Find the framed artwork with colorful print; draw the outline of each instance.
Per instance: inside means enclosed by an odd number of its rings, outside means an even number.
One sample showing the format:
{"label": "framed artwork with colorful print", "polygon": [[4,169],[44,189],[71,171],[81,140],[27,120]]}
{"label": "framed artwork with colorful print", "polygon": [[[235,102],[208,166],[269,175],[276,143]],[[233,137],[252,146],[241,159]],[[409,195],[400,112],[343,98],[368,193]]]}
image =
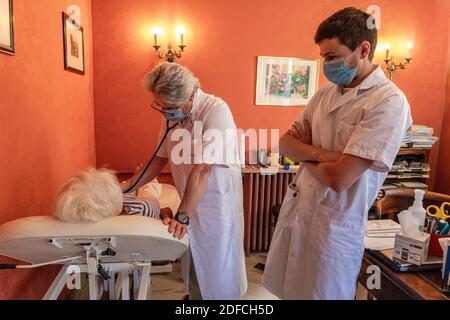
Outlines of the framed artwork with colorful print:
{"label": "framed artwork with colorful print", "polygon": [[285,106],[306,106],[318,88],[319,66],[320,61],[297,58],[274,57],[260,56],[258,58],[256,93],[256,105]]}

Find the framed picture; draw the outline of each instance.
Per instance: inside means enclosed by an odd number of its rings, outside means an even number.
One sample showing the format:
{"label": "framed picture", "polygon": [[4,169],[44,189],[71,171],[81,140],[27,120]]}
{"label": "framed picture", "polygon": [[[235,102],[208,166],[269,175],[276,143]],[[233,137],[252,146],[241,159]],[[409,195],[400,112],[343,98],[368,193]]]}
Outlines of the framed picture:
{"label": "framed picture", "polygon": [[7,54],[14,55],[15,53],[14,39],[13,16],[13,0],[0,0],[0,51]]}
{"label": "framed picture", "polygon": [[63,29],[64,51],[64,61],[65,69],[76,73],[84,75],[85,73],[84,50],[84,32],[82,26],[78,24],[65,13],[63,12],[62,16],[63,22]]}
{"label": "framed picture", "polygon": [[256,105],[289,106],[306,106],[312,97],[317,92],[318,84],[319,60],[312,60],[296,58],[272,57],[259,56],[258,59],[256,94]]}

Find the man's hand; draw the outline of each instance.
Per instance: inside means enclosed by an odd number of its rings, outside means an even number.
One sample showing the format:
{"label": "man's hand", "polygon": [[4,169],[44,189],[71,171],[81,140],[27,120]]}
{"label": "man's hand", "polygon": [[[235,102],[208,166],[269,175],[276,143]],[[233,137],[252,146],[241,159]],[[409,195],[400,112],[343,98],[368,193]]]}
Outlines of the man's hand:
{"label": "man's hand", "polygon": [[288,135],[289,134],[299,140],[303,143],[310,145],[312,144],[312,130],[310,125],[308,121],[304,119],[303,125],[299,122],[298,121],[294,123],[288,131]]}
{"label": "man's hand", "polygon": [[318,180],[338,193],[348,190],[373,164],[374,160],[367,159],[348,154],[341,154],[338,160],[329,162],[314,163],[310,162],[305,162],[304,165]]}
{"label": "man's hand", "polygon": [[161,208],[160,211],[160,217],[163,222],[166,218],[173,219],[174,217],[172,211],[169,207],[165,207],[167,208]]}
{"label": "man's hand", "polygon": [[312,145],[312,132],[310,123],[306,120],[302,124],[298,122],[294,123],[291,127],[280,139],[279,148],[280,146],[280,152],[288,157],[295,162],[329,162],[338,160],[341,155],[342,154],[317,147]]}
{"label": "man's hand", "polygon": [[187,232],[187,226],[183,224],[182,224],[176,220],[167,217],[162,220],[162,221],[164,225],[168,225],[168,232],[172,234],[173,233],[174,238],[183,239]]}

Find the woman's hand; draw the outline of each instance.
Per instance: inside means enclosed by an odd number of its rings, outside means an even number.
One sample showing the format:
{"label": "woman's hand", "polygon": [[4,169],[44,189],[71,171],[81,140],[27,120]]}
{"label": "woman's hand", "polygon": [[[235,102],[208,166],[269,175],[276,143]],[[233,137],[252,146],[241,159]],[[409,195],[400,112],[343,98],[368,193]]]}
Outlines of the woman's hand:
{"label": "woman's hand", "polygon": [[183,224],[182,224],[176,220],[167,217],[162,220],[162,221],[164,225],[168,225],[168,232],[172,234],[173,233],[174,238],[183,239],[187,232],[187,226]]}

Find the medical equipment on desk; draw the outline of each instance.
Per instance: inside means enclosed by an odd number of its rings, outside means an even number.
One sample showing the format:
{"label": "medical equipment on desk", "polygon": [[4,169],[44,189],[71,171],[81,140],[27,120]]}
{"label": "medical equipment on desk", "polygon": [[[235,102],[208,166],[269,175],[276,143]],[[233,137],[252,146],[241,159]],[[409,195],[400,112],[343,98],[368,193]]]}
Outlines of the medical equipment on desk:
{"label": "medical equipment on desk", "polygon": [[19,219],[0,226],[0,255],[31,264],[29,265],[19,265],[11,264],[1,265],[2,269],[11,269],[34,268],[51,264],[62,264],[61,269],[44,296],[44,300],[56,300],[66,284],[77,279],[81,273],[88,273],[89,294],[90,300],[97,300],[101,298],[103,292],[109,292],[109,298],[113,300],[120,296],[125,300],[130,299],[130,287],[129,276],[133,275],[133,298],[141,300],[147,299],[152,261],[168,260],[173,261],[181,257],[188,247],[188,241],[187,237],[180,240],[167,232],[167,228],[160,220],[139,216],[118,216],[103,220],[97,223],[67,223],[50,216],[37,216]]}
{"label": "medical equipment on desk", "polygon": [[419,222],[419,230],[422,231],[424,226],[425,221],[426,211],[423,207],[423,199],[425,195],[425,191],[420,189],[416,189],[415,192],[415,199],[413,205],[408,208],[408,210]]}
{"label": "medical equipment on desk", "polygon": [[268,162],[267,151],[264,149],[259,149],[258,152],[258,164],[262,166],[262,167],[266,167],[268,166]]}
{"label": "medical equipment on desk", "polygon": [[[395,249],[395,257],[401,259],[406,260],[414,264],[422,265],[428,257],[443,257],[443,252],[439,244],[439,239],[449,237],[450,225],[445,220],[450,216],[445,213],[445,209],[450,203],[444,202],[440,207],[433,205],[427,207],[425,221],[421,221],[425,211],[422,208],[422,201],[424,192],[420,189],[415,191],[416,196],[414,204],[407,210],[401,212],[398,216],[402,229],[402,234],[396,236]],[[434,208],[434,212],[430,211]]]}

